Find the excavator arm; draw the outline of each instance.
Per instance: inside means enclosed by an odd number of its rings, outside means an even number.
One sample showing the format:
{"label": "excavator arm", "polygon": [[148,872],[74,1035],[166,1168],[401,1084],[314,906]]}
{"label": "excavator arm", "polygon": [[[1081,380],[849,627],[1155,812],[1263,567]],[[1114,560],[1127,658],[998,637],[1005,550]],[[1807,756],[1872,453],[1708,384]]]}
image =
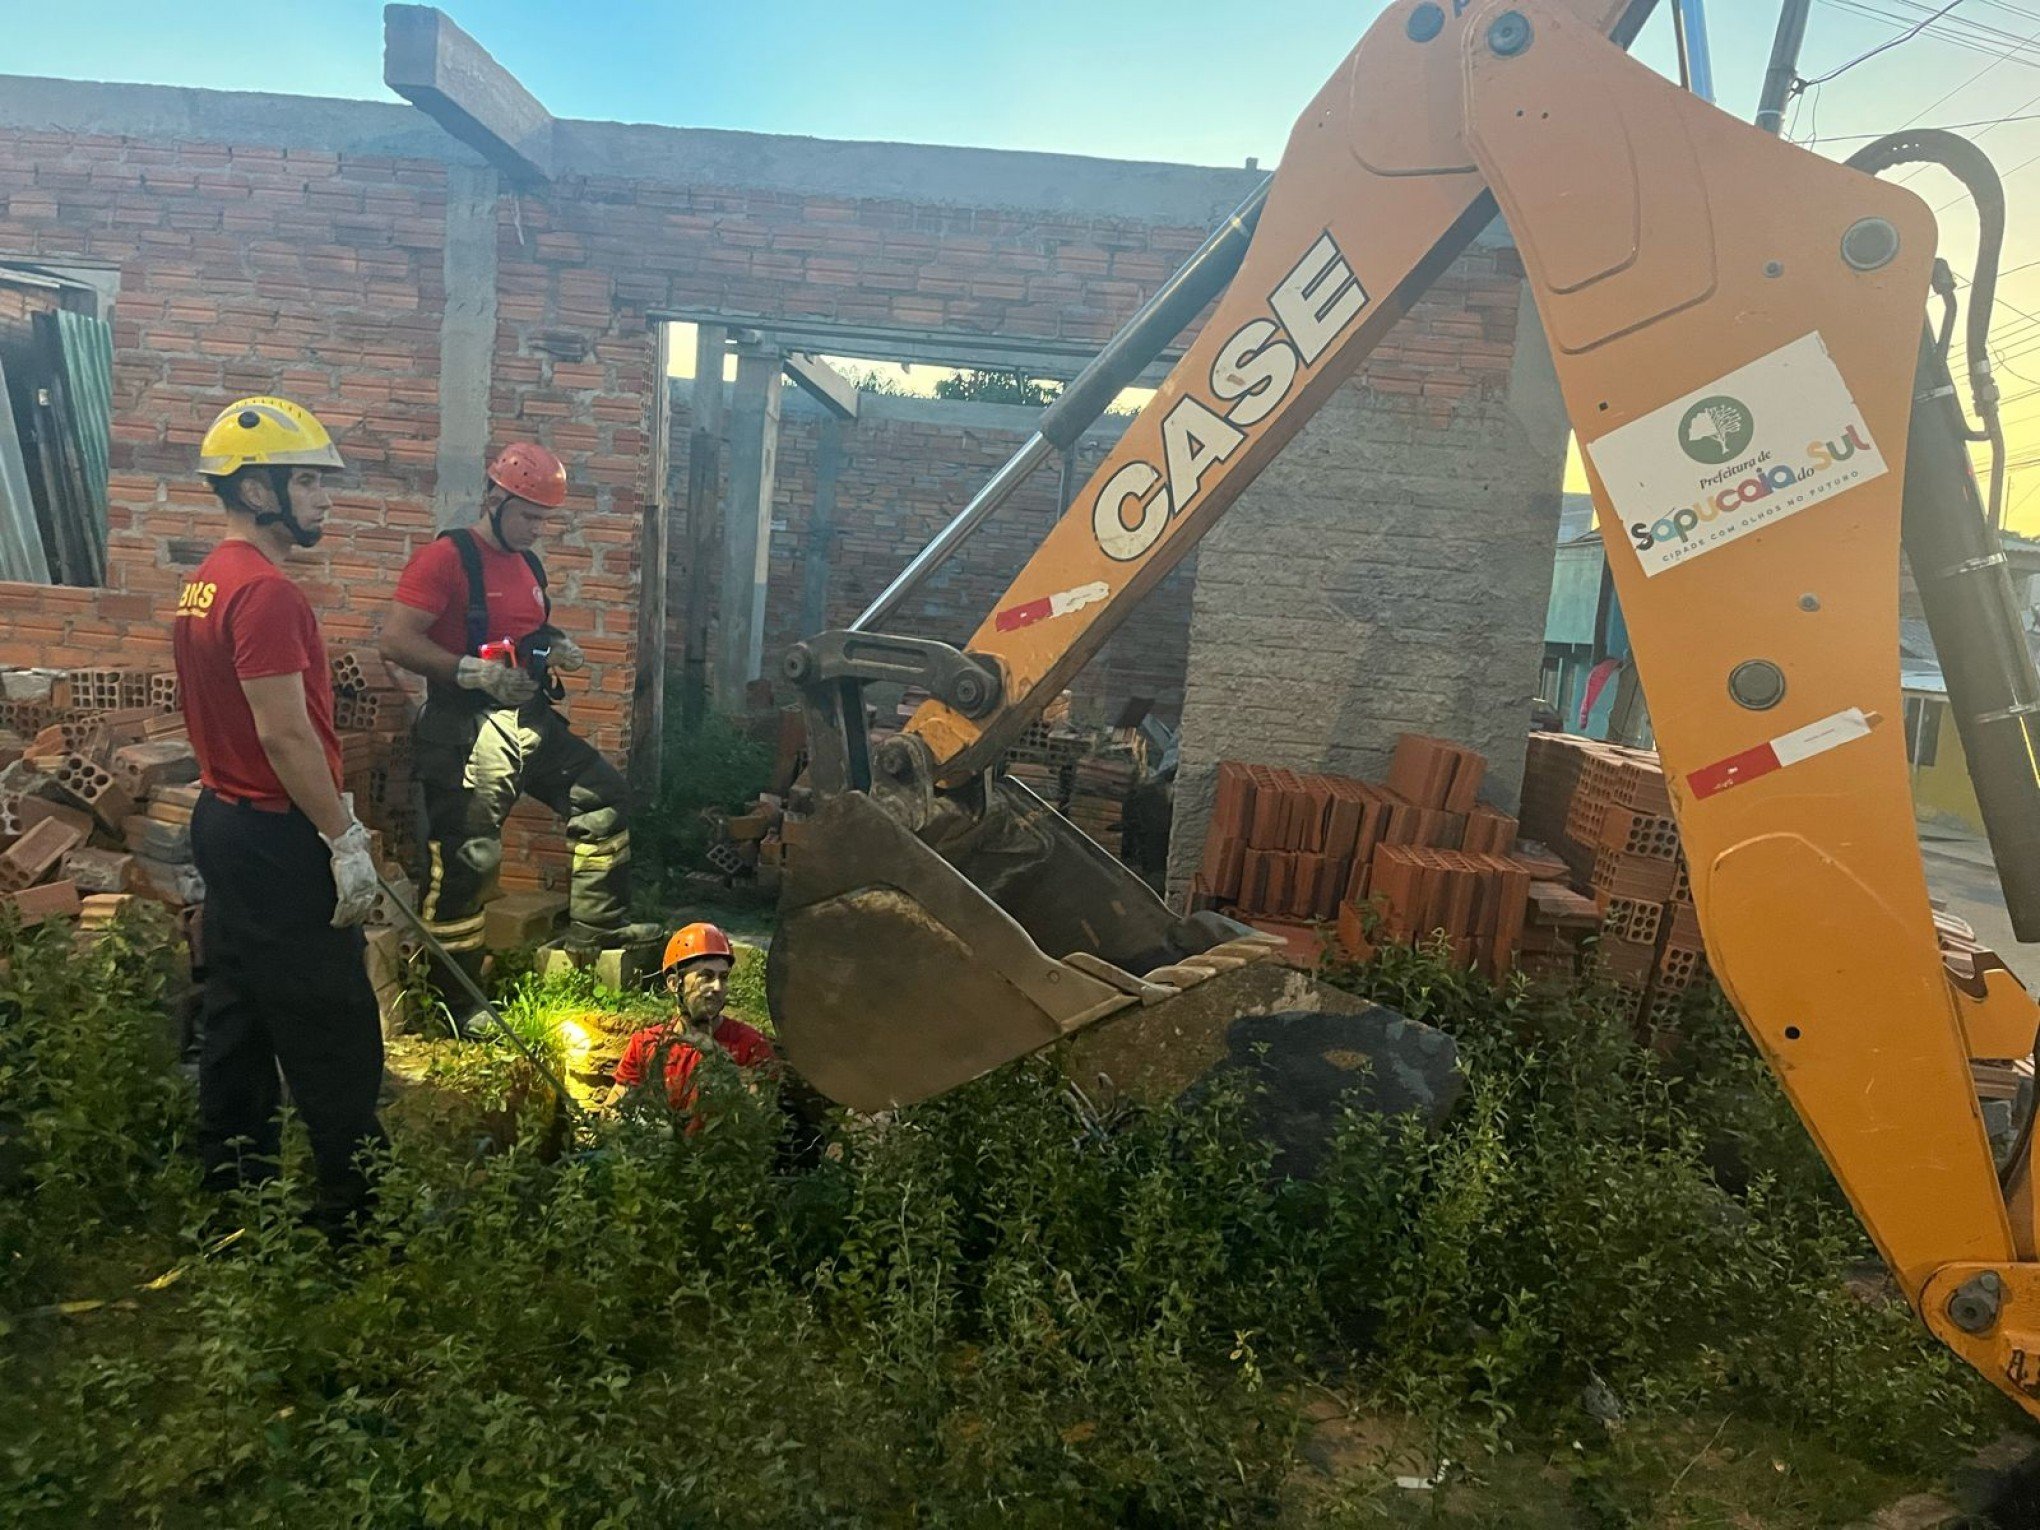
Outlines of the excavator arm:
{"label": "excavator arm", "polygon": [[[1970,1058],[2031,1050],[2037,1011],[2022,994],[1965,995],[1944,973],[1911,812],[1897,660],[1900,527],[1922,581],[1990,574],[1987,555],[1923,569],[1935,522],[1982,518],[1921,322],[1937,238],[1931,213],[1910,193],[1767,136],[1665,82],[1622,52],[1647,6],[1608,0],[1401,1],[1383,15],[1299,119],[1234,278],[1181,360],[962,651],[855,631],[803,644],[788,667],[808,695],[819,804],[805,844],[790,855],[770,973],[774,1009],[794,1060],[826,1091],[865,1109],[926,1096],[1099,1021],[1172,1003],[1184,965],[1247,959],[1237,932],[1181,920],[994,766],[999,755],[1500,208],[1520,249],[1591,485],[1658,736],[1712,967],[1902,1287],[1937,1335],[2040,1415],[2040,1267],[2034,1253],[2030,1133],[2007,1164],[1996,1162],[1975,1095]],[[2040,784],[2030,730],[2035,687],[2024,648],[1998,654],[2002,708],[1976,712],[1977,740],[2006,765],[2027,836],[2040,831]],[[861,685],[882,678],[915,679],[937,696],[876,752],[862,745]]]}

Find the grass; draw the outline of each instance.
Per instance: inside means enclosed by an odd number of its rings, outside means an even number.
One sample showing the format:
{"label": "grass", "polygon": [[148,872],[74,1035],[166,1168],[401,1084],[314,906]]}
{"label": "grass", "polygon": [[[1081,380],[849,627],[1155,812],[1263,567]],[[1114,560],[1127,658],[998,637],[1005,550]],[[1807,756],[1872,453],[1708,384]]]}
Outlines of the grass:
{"label": "grass", "polygon": [[[210,1240],[183,1147],[192,1101],[162,1062],[161,942],[137,928],[80,957],[49,929],[0,932],[0,1253],[0,1393],[0,1522],[289,1525],[563,1523],[1809,1525],[1842,1523],[1940,1476],[2017,1414],[1895,1307],[1851,1295],[1840,1275],[1867,1252],[1862,1233],[1717,997],[1697,994],[1660,1046],[1638,1045],[1605,992],[1492,988],[1426,952],[1390,951],[1339,980],[1456,1034],[1469,1080],[1464,1104],[1438,1133],[1354,1115],[1314,1182],[1275,1179],[1236,1085],[1100,1124],[1036,1061],[879,1122],[837,1120],[820,1164],[791,1167],[778,1102],[710,1060],[701,1130],[633,1115],[561,1144],[527,1067],[502,1051],[438,1046],[434,1086],[470,1109],[406,1114],[366,1244],[338,1261],[297,1223],[306,1189],[301,1154],[278,1186],[231,1207],[240,1237]],[[656,1007],[573,980],[523,986],[508,1005],[534,1036],[591,1012]],[[747,1017],[760,1002],[758,956],[747,952],[736,985]]]}

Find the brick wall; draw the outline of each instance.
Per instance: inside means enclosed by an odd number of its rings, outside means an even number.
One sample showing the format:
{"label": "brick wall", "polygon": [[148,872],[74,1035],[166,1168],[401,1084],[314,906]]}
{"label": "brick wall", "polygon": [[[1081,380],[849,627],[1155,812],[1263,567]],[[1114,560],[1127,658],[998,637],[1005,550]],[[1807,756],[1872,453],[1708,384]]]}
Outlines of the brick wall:
{"label": "brick wall", "polygon": [[1358,379],[1338,393],[1203,543],[1194,602],[1170,888],[1185,888],[1200,856],[1218,760],[1235,759],[1381,780],[1399,731],[1442,735],[1482,750],[1491,761],[1482,797],[1512,810],[1518,793],[1552,571],[1566,434],[1561,402],[1512,247],[1484,241],[1469,251],[1390,337]]}
{"label": "brick wall", "polygon": [[0,134],[0,256],[119,268],[122,286],[114,308],[113,474],[110,486],[108,587],[102,592],[8,588],[0,598],[0,663],[86,664],[169,664],[164,606],[186,566],[218,532],[214,499],[189,472],[202,429],[223,403],[243,393],[285,392],[305,400],[343,439],[353,473],[337,505],[328,542],[297,568],[336,643],[372,638],[377,607],[405,554],[431,530],[422,471],[436,426],[436,351],[442,170],[435,164],[266,148],[13,131]]}
{"label": "brick wall", "polygon": [[[215,502],[190,471],[200,433],[221,404],[244,394],[280,392],[306,402],[335,430],[352,469],[321,546],[293,564],[335,644],[370,642],[402,562],[433,535],[449,164],[465,152],[408,108],[29,80],[0,102],[0,257],[118,269],[108,584],[102,591],[10,586],[0,591],[0,664],[169,666],[166,598],[219,532]],[[1140,166],[1149,203],[1156,179],[1188,183],[1192,210],[1170,221],[1089,211],[1056,214],[819,191],[868,173],[809,172],[801,190],[775,183],[796,159],[775,139],[761,158],[733,161],[751,140],[722,134],[697,153],[690,135],[581,123],[582,153],[547,190],[496,200],[496,340],[486,380],[492,446],[526,435],[548,443],[569,465],[573,526],[547,553],[557,608],[595,661],[570,710],[599,747],[619,755],[629,742],[641,512],[648,496],[656,364],[653,315],[691,308],[1099,344],[1240,194],[1239,175]],[[983,163],[1060,196],[1099,164],[940,150],[842,148],[927,161],[951,182],[997,188],[998,176],[941,167]],[[527,805],[512,836],[511,865],[557,879],[564,860],[543,812]],[[676,178],[709,161],[761,184],[694,186]],[[650,172],[602,174],[606,160],[641,155],[653,134]],[[883,168],[886,183],[923,184],[922,170]]]}
{"label": "brick wall", "polygon": [[[406,107],[15,80],[0,101],[0,257],[119,269],[108,588],[0,590],[0,663],[168,665],[166,598],[218,531],[217,510],[189,470],[202,426],[233,396],[278,391],[300,398],[333,425],[353,468],[324,543],[295,567],[336,643],[370,642],[402,561],[433,534],[441,402],[446,387],[448,221],[463,196],[468,154]],[[979,151],[854,144],[561,123],[557,179],[542,191],[488,197],[495,220],[493,349],[480,378],[491,445],[530,435],[558,450],[570,469],[572,525],[547,552],[559,614],[596,660],[572,711],[600,748],[623,751],[632,711],[641,511],[649,499],[658,317],[695,313],[998,341],[1097,347],[1245,192],[1249,174]],[[1480,654],[1407,682],[1460,687],[1440,718],[1380,677],[1472,628],[1514,641],[1515,629],[1460,589],[1489,590],[1512,612],[1541,526],[1484,507],[1519,504],[1502,468],[1545,465],[1541,451],[1506,449],[1516,282],[1504,255],[1484,246],[1454,270],[1222,531],[1218,575],[1205,553],[1198,575],[1217,592],[1238,588],[1228,558],[1259,558],[1290,609],[1253,643],[1257,606],[1216,592],[1194,619],[1187,726],[1215,701],[1263,719],[1265,736],[1200,723],[1206,750],[1238,737],[1276,751],[1363,753],[1384,729],[1415,720],[1451,733],[1454,708],[1481,715],[1512,661]],[[828,619],[848,616],[1009,452],[1014,427],[930,428],[877,411],[851,431]],[[1042,475],[964,566],[930,590],[919,618],[947,629],[982,611],[1049,521],[1053,475]],[[1106,697],[1167,690],[1177,673],[1189,579],[1178,575],[1090,679]],[[770,617],[773,650],[797,634],[799,534],[812,494],[812,444],[795,412],[784,444]],[[1265,703],[1245,675],[1283,645],[1365,674],[1372,700],[1334,689]],[[562,860],[541,811],[527,810],[509,863],[556,877]],[[1325,558],[1317,537],[1377,512],[1390,518],[1367,552]]]}
{"label": "brick wall", "polygon": [[[1025,440],[1037,411],[1014,407],[864,394],[858,420],[840,425],[842,448],[834,507],[835,537],[826,553],[818,553],[810,531],[822,413],[788,387],[780,431],[766,615],[765,651],[768,673],[778,654],[800,639],[808,560],[825,555],[829,566],[823,626],[847,625]],[[891,622],[895,630],[964,643],[1053,524],[1059,510],[1059,463],[1044,465]],[[1115,711],[1131,697],[1148,697],[1171,722],[1181,714],[1194,557],[1156,590],[1086,670],[1072,690],[1094,716]],[[671,564],[675,588],[684,588],[684,502],[691,417],[684,383],[673,391],[674,459],[669,477],[673,521]],[[1126,419],[1107,415],[1081,442],[1077,471],[1088,476],[1118,439]],[[678,673],[683,630],[676,619],[669,634],[668,663]]]}

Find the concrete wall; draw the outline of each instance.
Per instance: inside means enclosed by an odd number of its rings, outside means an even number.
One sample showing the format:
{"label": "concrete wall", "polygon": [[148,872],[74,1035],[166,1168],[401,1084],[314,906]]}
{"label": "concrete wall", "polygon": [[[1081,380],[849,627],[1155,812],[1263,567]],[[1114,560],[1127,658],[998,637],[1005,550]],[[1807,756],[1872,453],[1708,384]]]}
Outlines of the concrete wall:
{"label": "concrete wall", "polygon": [[[1557,386],[1512,248],[1488,239],[1477,245],[1390,338],[1407,359],[1378,361],[1336,395],[1202,545],[1195,593],[1170,877],[1172,893],[1186,888],[1200,858],[1218,761],[1232,759],[1381,779],[1399,731],[1434,733],[1474,746],[1490,757],[1485,799],[1512,808],[1520,788],[1529,707],[1538,678],[1563,472],[1565,426]],[[1457,337],[1449,353],[1427,337]]]}

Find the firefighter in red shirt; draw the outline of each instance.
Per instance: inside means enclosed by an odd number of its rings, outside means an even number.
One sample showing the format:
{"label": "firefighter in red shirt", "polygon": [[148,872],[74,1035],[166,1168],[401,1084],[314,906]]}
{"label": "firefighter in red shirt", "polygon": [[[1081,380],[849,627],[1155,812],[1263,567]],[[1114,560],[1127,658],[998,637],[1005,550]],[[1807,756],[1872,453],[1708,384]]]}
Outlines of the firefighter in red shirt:
{"label": "firefighter in red shirt", "polygon": [[699,1090],[693,1080],[705,1047],[719,1047],[741,1069],[777,1067],[777,1056],[771,1044],[758,1030],[723,1014],[735,953],[724,931],[710,923],[692,923],[675,932],[667,944],[662,965],[665,984],[678,1005],[670,1022],[641,1029],[630,1037],[614,1072],[614,1086],[604,1101],[606,1108],[619,1104],[632,1089],[643,1085],[663,1058],[662,1070],[668,1106],[676,1112],[692,1113]]}
{"label": "firefighter in red shirt", "polygon": [[199,469],[226,508],[228,533],[182,587],[174,618],[173,646],[182,702],[204,789],[191,822],[194,858],[204,884],[204,1030],[199,1067],[200,1149],[210,1183],[224,1188],[272,1177],[279,1145],[279,1069],[310,1138],[319,1183],[314,1219],[336,1241],[346,1236],[371,1199],[360,1151],[386,1144],[375,1110],[384,1061],[378,1007],[367,976],[361,925],[379,891],[368,835],[343,797],[326,649],[311,605],[278,565],[320,539],[341,457],[319,420],[287,399],[250,397],[223,410],[201,440]]}
{"label": "firefighter in red shirt", "polygon": [[570,941],[585,949],[655,939],[656,929],[626,925],[630,861],[626,784],[620,772],[571,729],[552,703],[560,693],[554,674],[579,670],[585,662],[577,644],[551,624],[545,570],[532,547],[557,522],[568,491],[565,468],[551,452],[531,442],[508,446],[487,468],[490,488],[475,524],[446,533],[414,555],[403,572],[384,623],[381,648],[386,659],[428,680],[427,702],[414,728],[414,772],[424,791],[427,849],[421,914],[438,941],[476,978],[483,958],[483,903],[497,895],[504,823],[522,794],[537,799],[565,819],[571,848]]}

